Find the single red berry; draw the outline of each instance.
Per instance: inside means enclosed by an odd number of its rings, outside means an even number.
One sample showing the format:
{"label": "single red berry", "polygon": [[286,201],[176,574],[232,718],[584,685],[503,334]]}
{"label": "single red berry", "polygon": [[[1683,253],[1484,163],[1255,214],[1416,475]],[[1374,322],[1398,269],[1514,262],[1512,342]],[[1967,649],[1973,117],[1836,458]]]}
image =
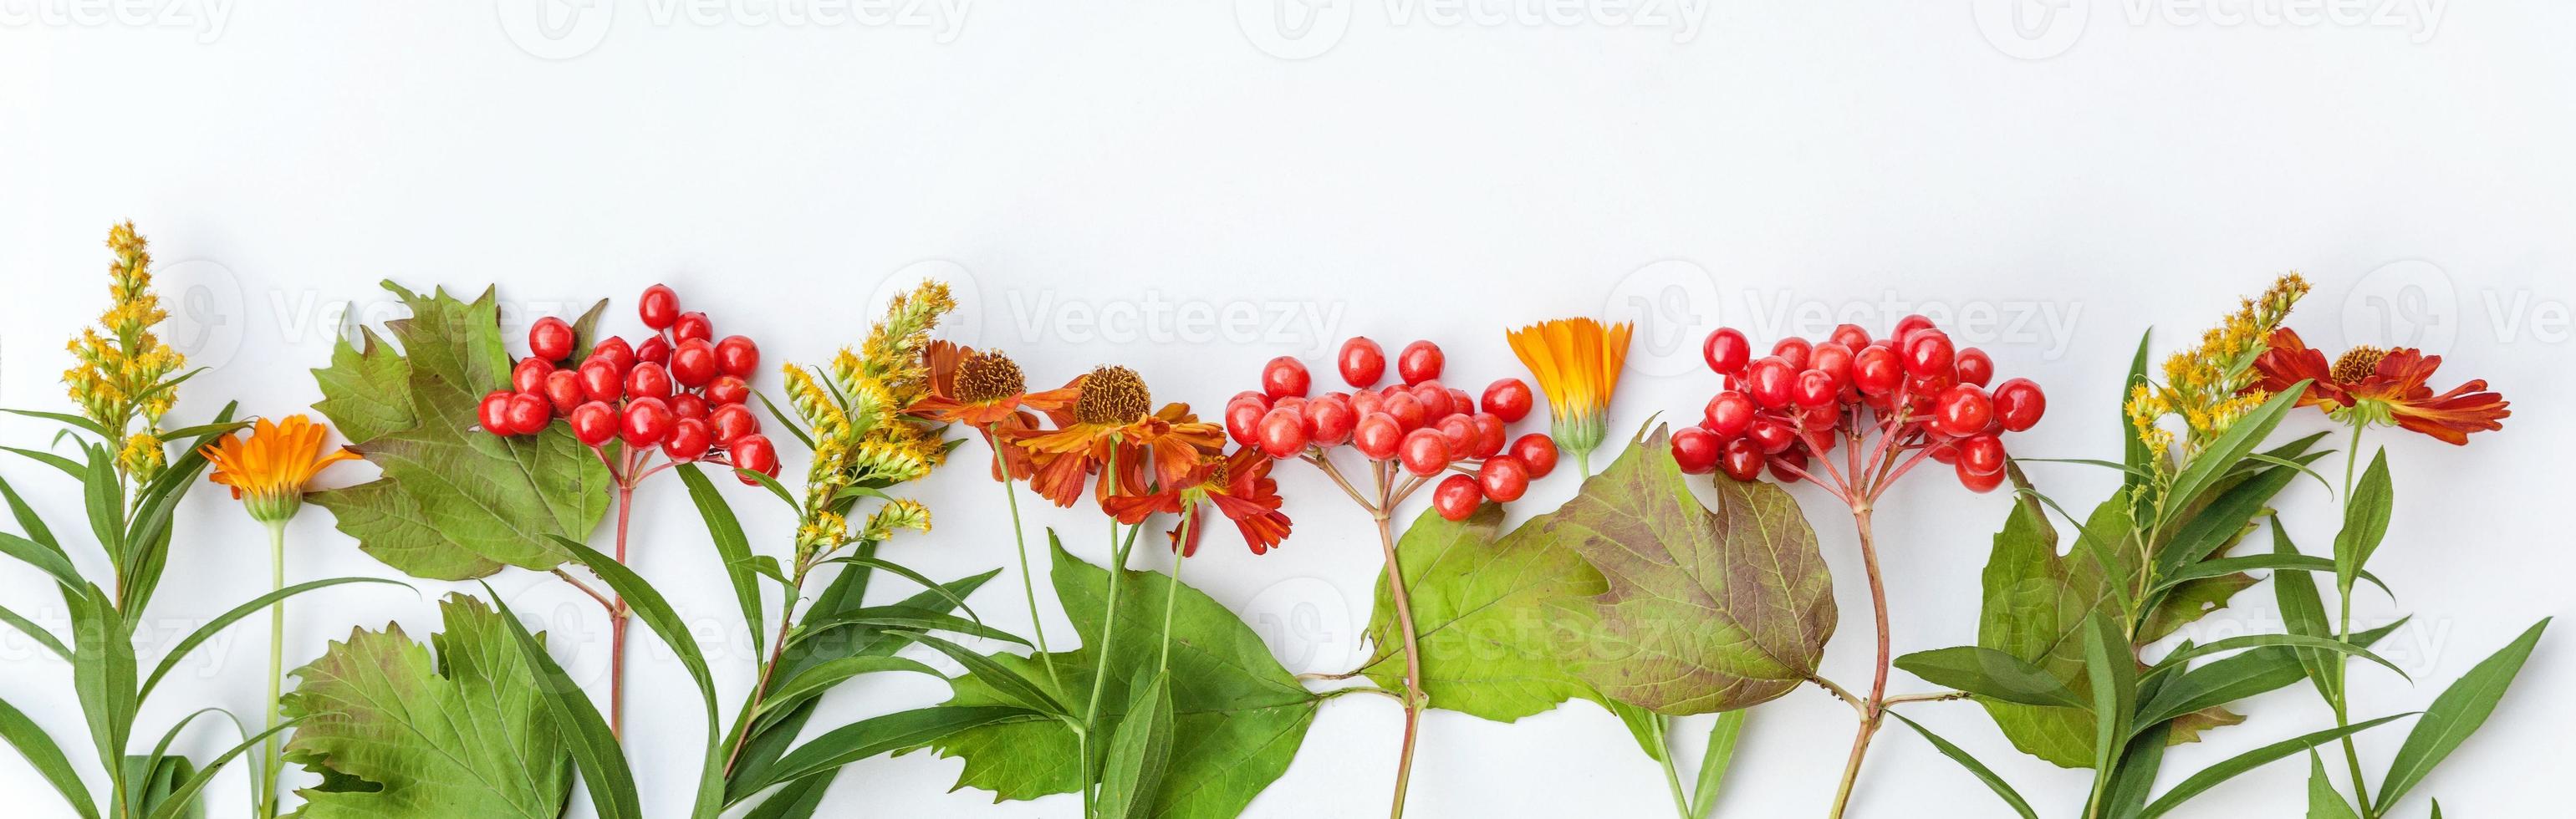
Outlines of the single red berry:
{"label": "single red berry", "polygon": [[556,413],[566,415],[589,398],[576,371],[568,370],[556,370],[546,375],[541,390]]}
{"label": "single red berry", "polygon": [[1376,391],[1367,389],[1359,389],[1350,394],[1349,400],[1354,411],[1362,418],[1372,413],[1384,411],[1383,395]]}
{"label": "single red berry", "polygon": [[1774,455],[1770,461],[1771,473],[1776,480],[1785,483],[1797,483],[1809,460],[1804,450],[1792,450]]}
{"label": "single red berry", "polygon": [[1530,481],[1529,467],[1514,457],[1503,455],[1485,459],[1478,468],[1477,480],[1483,491],[1484,497],[1497,503],[1507,503],[1518,499],[1524,495]]}
{"label": "single red berry", "polygon": [[1786,451],[1795,441],[1795,433],[1788,425],[1768,417],[1757,417],[1747,428],[1746,439],[1754,441],[1763,454],[1771,455]]}
{"label": "single red berry", "polygon": [[524,436],[541,433],[554,417],[550,402],[541,394],[534,392],[518,392],[509,397],[504,412],[505,420],[511,434]]}
{"label": "single red berry", "polygon": [[1940,392],[1933,405],[1933,425],[1936,431],[1955,437],[1966,437],[1983,432],[1994,417],[1991,400],[1982,388],[1969,385],[1957,385]]}
{"label": "single red berry", "polygon": [[1788,361],[1793,369],[1802,370],[1807,369],[1809,357],[1812,351],[1812,343],[1805,339],[1794,336],[1782,339],[1775,344],[1772,354]]}
{"label": "single red berry", "polygon": [[542,392],[546,376],[557,369],[552,363],[541,358],[532,357],[522,359],[513,366],[511,377],[513,391],[520,392]]}
{"label": "single red berry", "polygon": [[1261,369],[1259,379],[1263,393],[1272,398],[1295,396],[1302,397],[1307,395],[1311,387],[1311,377],[1303,362],[1291,356],[1278,356],[1267,361]]}
{"label": "single red berry", "polygon": [[1790,398],[1797,406],[1810,409],[1829,408],[1837,403],[1840,396],[1840,387],[1828,373],[1817,369],[1809,369],[1799,374],[1792,384]]}
{"label": "single red berry", "polygon": [[1979,348],[1971,347],[1958,350],[1954,356],[1954,365],[1956,377],[1960,383],[1974,385],[1982,387],[1987,385],[1994,374],[1994,364],[1989,355]]}
{"label": "single red berry", "polygon": [[549,361],[562,361],[572,354],[577,334],[572,326],[559,317],[547,316],[537,320],[530,328],[528,339],[531,355]]}
{"label": "single red berry", "polygon": [[[1434,423],[1463,410],[1454,406],[1455,401],[1448,388],[1435,379],[1423,381],[1410,387],[1410,393],[1423,407],[1426,419]],[[1471,408],[1462,411],[1473,411]]]}
{"label": "single red berry", "polygon": [[1727,390],[1714,395],[1705,407],[1702,425],[1725,441],[1742,436],[1757,414],[1759,409],[1752,398],[1739,391]]}
{"label": "single red berry", "polygon": [[668,374],[683,387],[695,388],[710,382],[719,372],[717,357],[712,345],[703,339],[682,340],[672,351]]}
{"label": "single red berry", "polygon": [[1980,494],[1989,492],[1998,487],[2005,479],[2005,472],[2000,469],[1993,472],[1981,475],[1969,471],[1966,460],[1962,458],[1959,464],[1954,466],[1954,470],[1962,485],[1971,490]]}
{"label": "single red berry", "polygon": [[1703,346],[1704,359],[1712,372],[1721,375],[1734,375],[1742,373],[1751,359],[1751,345],[1743,333],[1733,328],[1721,328],[1712,332],[1705,340]]}
{"label": "single red berry", "polygon": [[1391,415],[1384,412],[1362,414],[1354,428],[1353,445],[1363,456],[1372,460],[1385,460],[1396,456],[1405,435],[1400,422]]}
{"label": "single red berry", "polygon": [[677,462],[693,461],[704,455],[713,445],[712,432],[704,419],[682,418],[676,421],[669,436],[662,444],[664,454]]}
{"label": "single red berry", "polygon": [[680,314],[671,326],[671,332],[676,341],[706,341],[712,343],[713,339],[712,323],[705,313],[693,311]]}
{"label": "single red berry", "polygon": [[1934,324],[1930,319],[1918,314],[1911,314],[1899,320],[1893,328],[1892,340],[1901,344],[1915,331],[1934,328]]}
{"label": "single red berry", "polygon": [[723,375],[711,380],[704,389],[705,399],[715,405],[738,404],[746,403],[752,394],[744,378],[732,375]]}
{"label": "single red berry", "polygon": [[640,362],[649,362],[667,366],[672,348],[670,342],[663,336],[658,334],[647,338],[639,344],[635,345],[634,352],[636,359]]}
{"label": "single red berry", "polygon": [[1453,413],[1473,415],[1477,410],[1475,400],[1465,390],[1454,387],[1450,387],[1445,389],[1450,401],[1450,408]]}
{"label": "single red berry", "polygon": [[1270,403],[1271,409],[1288,409],[1298,414],[1302,418],[1307,406],[1311,403],[1305,398],[1294,396],[1287,396]]}
{"label": "single red berry", "polygon": [[585,395],[589,400],[614,402],[623,397],[624,381],[622,372],[608,359],[595,356],[580,365],[576,372]]}
{"label": "single red berry", "polygon": [[614,370],[618,377],[622,379],[625,373],[637,360],[632,348],[623,338],[613,336],[596,344],[588,357],[584,360],[585,364],[592,360],[601,360],[607,362]]}
{"label": "single red berry", "polygon": [[1308,442],[1302,415],[1297,409],[1289,407],[1277,407],[1266,413],[1259,423],[1260,449],[1272,458],[1284,458],[1293,457],[1305,449]]}
{"label": "single red berry", "polygon": [[1703,427],[1693,426],[1674,431],[1670,440],[1671,455],[1684,474],[1705,474],[1714,470],[1726,443],[1717,433]]}
{"label": "single red berry", "polygon": [[2004,430],[2015,432],[2025,431],[2035,425],[2044,414],[2046,407],[2045,395],[2040,386],[2028,379],[2016,378],[2005,381],[1997,387],[1993,395],[1995,415]]}
{"label": "single red berry", "polygon": [[1266,403],[1258,400],[1239,397],[1229,402],[1224,409],[1223,417],[1229,436],[1238,444],[1244,446],[1258,446],[1260,439],[1260,422],[1270,409]]}
{"label": "single red berry", "polygon": [[1559,452],[1552,439],[1545,434],[1529,433],[1516,439],[1506,448],[1509,454],[1523,462],[1528,468],[1533,479],[1542,478],[1553,471],[1558,462]]}
{"label": "single red berry", "polygon": [[1945,465],[1953,465],[1957,463],[1960,456],[1958,441],[1953,439],[1942,439],[1925,444],[1927,456],[1932,460]]}
{"label": "single red berry", "polygon": [[1406,432],[1421,428],[1432,419],[1418,399],[1410,393],[1399,390],[1386,395],[1382,403],[1382,410],[1395,418]]}
{"label": "single red berry", "polygon": [[1355,412],[1349,399],[1336,393],[1308,403],[1303,411],[1310,441],[1315,444],[1326,447],[1337,446],[1350,441],[1360,416]]}
{"label": "single red berry", "polygon": [[1848,350],[1855,352],[1873,344],[1872,337],[1865,329],[1855,324],[1845,323],[1837,326],[1828,337],[1831,342],[1842,345]]}
{"label": "single red berry", "polygon": [[644,290],[638,302],[639,317],[647,327],[658,331],[672,327],[680,315],[679,301],[675,291],[667,286],[657,283]]}
{"label": "single red berry", "polygon": [[1947,335],[1938,330],[1926,329],[1915,333],[1902,341],[1901,361],[1907,374],[1919,380],[1953,375],[1953,347]]}
{"label": "single red berry", "polygon": [[662,366],[647,362],[638,362],[628,373],[625,385],[626,394],[631,398],[669,399],[673,391],[672,379]]}
{"label": "single red berry", "polygon": [[1872,344],[1856,353],[1852,365],[1852,382],[1863,394],[1882,396],[1892,394],[1902,382],[1905,373],[1898,356],[1888,347]]}
{"label": "single red berry", "polygon": [[620,422],[616,411],[609,403],[601,401],[590,401],[575,408],[569,416],[570,425],[577,439],[586,446],[599,447],[617,435]]}
{"label": "single red berry", "polygon": [[1337,365],[1344,382],[1355,388],[1373,387],[1382,379],[1386,366],[1386,359],[1381,347],[1373,340],[1363,337],[1352,337],[1343,344],[1337,356]]}
{"label": "single red berry", "polygon": [[758,371],[760,352],[755,342],[741,335],[730,335],[714,344],[715,361],[720,372],[740,378],[750,378]]}
{"label": "single red berry", "polygon": [[670,405],[676,418],[706,420],[710,413],[711,407],[707,400],[695,394],[683,392],[670,398]]}
{"label": "single red berry", "polygon": [[1762,407],[1772,409],[1788,406],[1791,402],[1791,393],[1799,371],[1779,356],[1767,356],[1750,364],[1746,376],[1746,391]]}
{"label": "single red berry", "polygon": [[[757,434],[748,434],[734,440],[727,446],[727,460],[737,469],[775,477],[779,470],[780,464],[773,445],[767,437]],[[759,485],[759,481],[746,476],[737,476],[746,485]]]}
{"label": "single red berry", "polygon": [[1460,459],[1471,457],[1480,437],[1470,416],[1452,414],[1443,418],[1432,428],[1440,434],[1452,459]]}
{"label": "single red berry", "polygon": [[1399,449],[1405,471],[1417,476],[1427,476],[1436,474],[1447,467],[1451,460],[1451,452],[1445,437],[1436,429],[1422,428],[1406,433]]}
{"label": "single red berry", "polygon": [[479,403],[477,409],[478,424],[487,432],[496,436],[508,436],[514,434],[513,427],[507,413],[508,404],[513,393],[507,390],[498,390],[488,393]]}
{"label": "single red berry", "polygon": [[743,437],[757,434],[761,423],[746,405],[734,404],[716,408],[710,412],[708,420],[717,445],[729,446]]}
{"label": "single red berry", "polygon": [[2000,472],[2005,468],[2007,458],[2005,448],[1996,436],[1980,434],[1963,439],[1957,443],[1958,457],[1957,465],[1972,474],[1985,475]]}
{"label": "single red berry", "polygon": [[1814,370],[1823,371],[1833,378],[1837,389],[1852,385],[1852,367],[1856,349],[1837,342],[1828,342],[1816,346],[1810,356],[1809,367]]}
{"label": "single red berry", "polygon": [[1476,478],[1461,473],[1450,476],[1435,486],[1433,497],[1434,508],[1444,519],[1454,522],[1464,520],[1472,515],[1484,500],[1484,492]]}
{"label": "single red berry", "polygon": [[1766,461],[1765,453],[1755,439],[1748,437],[1728,441],[1721,455],[1720,467],[1729,477],[1737,481],[1751,481],[1757,479]]}
{"label": "single red berry", "polygon": [[1445,363],[1445,357],[1438,345],[1423,339],[1407,345],[1401,352],[1397,361],[1397,367],[1400,378],[1408,385],[1438,378]]}
{"label": "single red berry", "polygon": [[1472,458],[1489,458],[1500,454],[1509,441],[1506,423],[1498,416],[1489,412],[1480,412],[1468,417],[1476,432],[1475,444],[1471,450]]}
{"label": "single red berry", "polygon": [[648,397],[637,397],[629,400],[622,415],[620,437],[629,447],[645,447],[660,444],[670,433],[676,419],[663,399]]}
{"label": "single red berry", "polygon": [[1481,403],[1486,410],[1508,423],[1521,421],[1533,410],[1535,401],[1534,394],[1529,386],[1519,378],[1504,378],[1493,382],[1483,391]]}

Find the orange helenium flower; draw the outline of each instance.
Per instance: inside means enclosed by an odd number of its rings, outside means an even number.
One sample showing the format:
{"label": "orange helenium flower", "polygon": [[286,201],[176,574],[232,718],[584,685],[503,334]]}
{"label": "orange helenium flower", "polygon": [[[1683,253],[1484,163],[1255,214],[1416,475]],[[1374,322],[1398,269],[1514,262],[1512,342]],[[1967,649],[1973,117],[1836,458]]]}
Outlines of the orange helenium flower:
{"label": "orange helenium flower", "polygon": [[1626,322],[1606,327],[1590,317],[1547,321],[1507,333],[1509,344],[1548,397],[1553,424],[1552,434],[1558,444],[1586,459],[1604,436],[1606,409],[1620,377],[1633,326]]}
{"label": "orange helenium flower", "polygon": [[2303,379],[2313,382],[2299,400],[2299,406],[2319,406],[2341,421],[2365,424],[2391,424],[2463,446],[2471,432],[2500,430],[2502,419],[2510,416],[2509,403],[2477,378],[2438,395],[2426,384],[2443,360],[2414,348],[2385,349],[2369,346],[2351,348],[2329,365],[2323,352],[2307,347],[2295,331],[2280,327],[2269,337],[2269,347],[2253,364],[2259,376],[2253,388],[2273,392],[2285,390]]}
{"label": "orange helenium flower", "polygon": [[1165,485],[1182,480],[1205,453],[1221,450],[1226,436],[1221,426],[1199,421],[1186,404],[1172,403],[1150,413],[1151,395],[1141,378],[1125,367],[1105,366],[1077,379],[1071,386],[1077,394],[1069,409],[1055,413],[1060,428],[1051,431],[1031,430],[1016,433],[1019,443],[1033,454],[1036,466],[1031,488],[1061,507],[1070,507],[1079,496],[1089,475],[1107,468],[1114,461],[1118,475],[1101,479],[1094,494],[1103,502],[1115,494],[1141,494],[1148,489],[1147,473]]}
{"label": "orange helenium flower", "polygon": [[1180,481],[1164,484],[1159,491],[1146,495],[1118,495],[1106,500],[1106,509],[1121,522],[1134,526],[1156,513],[1185,515],[1183,524],[1169,533],[1184,558],[1194,555],[1204,527],[1202,507],[1212,505],[1236,525],[1252,554],[1260,555],[1279,545],[1288,536],[1293,521],[1280,511],[1283,501],[1269,472],[1275,462],[1256,449],[1238,448],[1231,456],[1206,458]]}
{"label": "orange helenium flower", "polygon": [[327,446],[328,427],[299,414],[274,422],[264,418],[257,421],[247,437],[234,432],[199,450],[214,468],[209,480],[230,487],[234,499],[242,500],[255,519],[273,524],[291,518],[301,505],[306,488],[321,470],[337,462],[359,459],[358,455],[345,448],[331,449]]}
{"label": "orange helenium flower", "polygon": [[[933,421],[964,424],[978,429],[1000,454],[1002,463],[994,466],[995,479],[1029,479],[1037,467],[1032,454],[1018,440],[1040,427],[1034,411],[1056,414],[1072,404],[1079,392],[1072,384],[1053,390],[1028,392],[1024,373],[1014,361],[998,351],[979,351],[943,340],[933,340],[922,353],[928,370],[926,394],[905,410],[908,415]],[[1006,463],[1009,475],[1002,474]]]}

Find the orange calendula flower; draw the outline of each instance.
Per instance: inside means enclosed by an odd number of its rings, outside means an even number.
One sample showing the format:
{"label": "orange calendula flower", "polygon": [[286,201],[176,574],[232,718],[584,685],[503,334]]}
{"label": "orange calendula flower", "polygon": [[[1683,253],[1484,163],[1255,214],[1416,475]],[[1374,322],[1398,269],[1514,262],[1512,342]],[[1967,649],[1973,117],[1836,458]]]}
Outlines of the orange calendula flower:
{"label": "orange calendula flower", "polygon": [[2500,430],[2502,419],[2510,416],[2509,403],[2498,393],[2487,390],[2487,382],[2476,378],[2437,395],[2427,383],[2443,360],[2414,348],[2385,349],[2366,345],[2348,350],[2329,364],[2323,352],[2307,347],[2295,331],[2280,327],[2269,336],[2269,348],[2256,359],[2257,389],[2278,393],[2304,379],[2314,382],[2300,398],[2299,406],[2319,406],[2338,420],[2351,424],[2397,426],[2462,446],[2471,432]]}
{"label": "orange calendula flower", "polygon": [[1173,403],[1153,411],[1149,389],[1135,372],[1122,366],[1103,366],[1069,384],[1077,395],[1068,408],[1057,413],[1060,428],[1050,431],[1027,430],[1016,434],[1020,445],[1031,451],[1036,464],[1031,488],[1061,507],[1073,505],[1089,475],[1116,465],[1116,479],[1102,478],[1094,493],[1104,502],[1113,495],[1146,492],[1148,472],[1165,485],[1182,480],[1205,453],[1221,451],[1226,436],[1221,426],[1200,421],[1185,404]]}
{"label": "orange calendula flower", "polygon": [[234,499],[243,500],[253,519],[276,525],[292,518],[301,507],[307,487],[323,468],[338,462],[359,459],[358,455],[345,448],[332,449],[327,446],[328,427],[299,414],[280,421],[258,419],[247,436],[234,432],[200,450],[214,468],[209,480],[230,487]]}
{"label": "orange calendula flower", "polygon": [[1589,317],[1546,321],[1507,333],[1509,344],[1548,396],[1552,420],[1552,436],[1561,447],[1575,452],[1588,467],[1588,454],[1604,439],[1606,409],[1622,372],[1633,326],[1627,323],[1605,326]]}
{"label": "orange calendula flower", "polygon": [[1281,510],[1283,502],[1269,473],[1275,461],[1254,448],[1244,447],[1226,457],[1208,457],[1179,481],[1164,484],[1160,490],[1148,495],[1116,495],[1105,501],[1106,509],[1123,524],[1135,525],[1158,513],[1184,515],[1183,523],[1169,533],[1184,558],[1194,555],[1204,527],[1203,508],[1211,505],[1236,525],[1251,552],[1258,556],[1279,545],[1289,534],[1292,522]]}

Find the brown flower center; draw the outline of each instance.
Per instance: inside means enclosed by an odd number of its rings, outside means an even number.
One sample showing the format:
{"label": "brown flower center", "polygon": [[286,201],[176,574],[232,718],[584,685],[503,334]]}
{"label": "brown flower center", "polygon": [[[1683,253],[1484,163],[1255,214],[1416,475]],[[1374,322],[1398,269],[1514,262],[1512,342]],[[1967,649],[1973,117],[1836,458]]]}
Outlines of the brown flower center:
{"label": "brown flower center", "polygon": [[1073,412],[1079,423],[1116,426],[1131,424],[1147,417],[1151,409],[1150,391],[1140,377],[1132,370],[1115,365],[1099,367],[1082,379]]}
{"label": "brown flower center", "polygon": [[2333,365],[2330,375],[2335,382],[2345,384],[2359,383],[2374,374],[2378,365],[2391,351],[2374,346],[2364,345],[2352,348],[2341,355]]}
{"label": "brown flower center", "polygon": [[998,402],[1027,392],[1024,372],[1007,355],[997,351],[977,351],[967,354],[959,364],[956,379],[957,399],[963,403],[980,405]]}

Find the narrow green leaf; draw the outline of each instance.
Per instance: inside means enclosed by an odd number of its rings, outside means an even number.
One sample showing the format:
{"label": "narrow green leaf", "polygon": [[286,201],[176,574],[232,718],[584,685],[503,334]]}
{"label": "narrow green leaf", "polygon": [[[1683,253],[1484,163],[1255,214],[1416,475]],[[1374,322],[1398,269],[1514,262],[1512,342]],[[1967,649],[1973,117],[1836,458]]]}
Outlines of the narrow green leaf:
{"label": "narrow green leaf", "polygon": [[67,662],[73,661],[73,653],[56,636],[42,626],[5,607],[0,607],[0,623],[4,623],[16,629]]}
{"label": "narrow green leaf", "polygon": [[2389,525],[2393,503],[2393,489],[2383,448],[2374,457],[2346,504],[2345,522],[2335,541],[2335,568],[2339,589],[2350,589],[2366,562],[2384,539]]}
{"label": "narrow green leaf", "polygon": [[2149,806],[2141,815],[2142,819],[2153,819],[2170,811],[2196,796],[2236,776],[2266,764],[2413,714],[2400,714],[2313,733],[2258,748],[2228,759],[2192,775]]}
{"label": "narrow green leaf", "polygon": [[2437,697],[2402,745],[2384,781],[2372,812],[2383,816],[2490,717],[2551,621],[2543,618],[2502,649],[2479,663]]}
{"label": "narrow green leaf", "polygon": [[293,727],[296,721],[288,720],[254,735],[219,755],[160,802],[159,808],[150,814],[151,819],[181,819],[194,806],[196,794],[203,790],[231,761],[247,750],[269,737]]}
{"label": "narrow green leaf", "polygon": [[536,676],[536,688],[554,727],[573,757],[600,819],[644,819],[631,769],[615,736],[590,699],[516,617],[505,601],[486,584],[484,589],[520,650],[521,656]]}
{"label": "narrow green leaf", "polygon": [[1979,646],[1960,646],[1903,655],[1894,661],[1895,666],[1936,685],[1959,689],[1969,693],[2020,704],[2088,709],[2094,704],[2078,696],[2057,678],[2009,653]]}
{"label": "narrow green leaf", "polygon": [[5,498],[12,515],[20,526],[25,537],[55,553],[68,556],[40,515],[33,510],[5,479],[0,479],[0,498]]}
{"label": "narrow green leaf", "polygon": [[2095,745],[2097,775],[2107,777],[2114,769],[2114,763],[2129,733],[2129,721],[2132,717],[2138,682],[2138,676],[2128,642],[2108,616],[2096,614],[2089,618],[2084,647],[2086,670],[2093,694],[2092,709],[2096,726]]}
{"label": "narrow green leaf", "polygon": [[[2166,577],[2157,587],[2156,591],[2163,591],[2193,580],[2227,575],[2245,571],[2266,570],[2335,571],[2337,566],[2334,560],[2291,553],[2267,554],[2209,560],[2192,565]],[[2393,594],[2383,582],[2366,570],[2357,576],[2379,587],[2385,593]]]}
{"label": "narrow green leaf", "polygon": [[763,393],[755,392],[754,394],[771,415],[780,424],[778,428],[786,430],[810,450],[814,448],[815,442],[805,429],[805,425],[787,415]]}
{"label": "narrow green leaf", "polygon": [[927,632],[943,631],[1029,646],[1026,640],[1010,633],[946,613],[903,606],[876,606],[834,616],[812,618],[801,624],[790,638],[790,645],[800,644],[813,636],[848,626],[859,625]]}
{"label": "narrow green leaf", "polygon": [[8,451],[53,467],[65,473],[74,480],[84,480],[87,475],[87,468],[84,464],[53,453],[16,447],[0,446],[0,451]]}
{"label": "narrow green leaf", "polygon": [[1168,766],[1174,726],[1173,705],[1168,675],[1157,674],[1149,685],[1137,690],[1111,737],[1101,772],[1098,817],[1147,817],[1155,801],[1153,797]]}
{"label": "narrow green leaf", "polygon": [[2267,646],[2286,646],[2344,654],[2370,661],[2407,678],[2402,669],[2365,648],[2339,640],[2291,634],[2256,634],[2238,636],[2177,650],[2161,661],[2151,673],[2161,673],[2181,667],[2183,663],[2191,659],[2216,653]]}
{"label": "narrow green leaf", "polygon": [[0,700],[0,740],[5,740],[85,819],[97,819],[98,814],[91,795],[59,747],[38,725],[4,700]]}
{"label": "narrow green leaf", "polygon": [[922,633],[915,632],[904,635],[913,641],[941,652],[965,666],[967,670],[1013,705],[1070,721],[1074,719],[1072,711],[1034,682],[984,656],[951,642]]}
{"label": "narrow green leaf", "polygon": [[167,652],[138,689],[137,702],[147,700],[159,682],[175,669],[192,650],[215,636],[234,623],[302,593],[337,586],[360,583],[373,583],[409,587],[401,582],[381,578],[347,577],[303,583],[270,592],[234,608],[210,620],[189,634]]}
{"label": "narrow green leaf", "polygon": [[12,534],[0,532],[0,553],[18,559],[43,572],[67,589],[77,589],[86,583],[68,557],[58,551],[46,548],[37,542]]}
{"label": "narrow green leaf", "polygon": [[837,771],[840,767],[873,756],[921,746],[963,730],[1002,722],[1047,719],[1044,715],[1027,709],[995,706],[934,706],[865,719],[820,735],[786,755],[771,770],[768,776],[752,779],[739,779],[727,789],[729,807],[767,788]]}
{"label": "narrow green leaf", "polygon": [[2023,798],[1998,775],[1963,749],[1934,734],[1917,723],[1890,710],[1887,714],[1904,723],[1935,746],[1941,753],[1964,767],[1988,787],[2023,819],[2038,819],[2038,815]]}
{"label": "narrow green leaf", "polygon": [[[2320,639],[2332,639],[2336,630],[2328,619],[2314,580],[2308,571],[2284,568],[2275,571],[2271,578],[2278,607],[2288,633]],[[2308,649],[2295,649],[2300,663],[2318,691],[2329,702],[2337,701],[2337,667],[2327,653]],[[2274,515],[2270,522],[2274,535],[2274,555],[2297,555],[2298,551],[2281,521]]]}
{"label": "narrow green leaf", "polygon": [[766,655],[767,630],[764,625],[764,614],[757,574],[747,563],[752,555],[747,537],[731,508],[697,464],[683,464],[676,469],[707,526],[711,540],[732,586],[756,655]]}
{"label": "narrow green leaf", "polygon": [[556,536],[561,546],[608,584],[619,598],[674,652],[700,691],[704,710],[706,745],[704,765],[691,815],[700,819],[713,819],[722,811],[724,758],[727,753],[721,741],[722,724],[711,674],[701,649],[683,621],[660,592],[624,564],[577,541]]}
{"label": "narrow green leaf", "polygon": [[1664,761],[1669,751],[1665,746],[1661,735],[1662,725],[1666,717],[1641,707],[1606,697],[1599,698],[1605,708],[1621,721],[1641,750],[1649,759],[1660,763]]}
{"label": "narrow green leaf", "polygon": [[803,671],[763,698],[754,714],[761,716],[769,716],[798,706],[806,700],[819,696],[841,683],[863,674],[891,671],[906,671],[946,679],[935,670],[919,662],[899,657],[856,656],[837,659]]}
{"label": "narrow green leaf", "polygon": [[2155,459],[2162,454],[2153,452],[2145,444],[2140,430],[2126,411],[2126,401],[2134,389],[2147,383],[2147,371],[2152,329],[2141,334],[2129,371],[2121,386],[2115,408],[2119,410],[2119,428],[2122,432],[2122,449],[2126,471],[2122,488],[2134,499],[2138,497],[2137,491],[2147,483]]}
{"label": "narrow green leaf", "polygon": [[99,446],[84,445],[86,459],[81,479],[84,491],[85,507],[94,535],[114,561],[123,566],[125,553],[123,509],[125,501],[124,488],[114,468],[114,457]]}
{"label": "narrow green leaf", "polygon": [[[944,595],[948,594],[943,585],[909,568],[894,562],[870,556],[857,555],[826,560],[823,564],[843,564],[864,566],[889,572],[909,580],[929,591]],[[962,598],[949,600],[971,618],[980,623],[980,618]]]}
{"label": "narrow green leaf", "polygon": [[2310,749],[2311,770],[2308,786],[2309,805],[2305,819],[2361,819],[2347,801],[2336,791],[2321,759],[2314,751]]}
{"label": "narrow green leaf", "polygon": [[2207,446],[2180,471],[2169,489],[2164,509],[2168,518],[2160,523],[2170,523],[2171,518],[2194,506],[2197,499],[2214,486],[2273,431],[2311,383],[2303,381],[2276,394],[2263,405],[2239,418],[2228,430]]}
{"label": "narrow green leaf", "polygon": [[785,504],[794,512],[802,512],[801,507],[790,491],[774,478],[762,473],[748,470],[736,469],[735,474],[739,477],[750,480],[768,490]]}
{"label": "narrow green leaf", "polygon": [[120,763],[137,707],[134,697],[137,671],[130,627],[105,590],[93,585],[85,585],[75,594],[64,595],[73,626],[74,688],[102,766],[113,769]]}
{"label": "narrow green leaf", "polygon": [[1721,713],[1712,727],[1702,759],[1690,805],[1698,819],[1707,819],[1714,814],[1714,807],[1720,794],[1724,775],[1730,767],[1741,732],[1749,716],[1751,708]]}

